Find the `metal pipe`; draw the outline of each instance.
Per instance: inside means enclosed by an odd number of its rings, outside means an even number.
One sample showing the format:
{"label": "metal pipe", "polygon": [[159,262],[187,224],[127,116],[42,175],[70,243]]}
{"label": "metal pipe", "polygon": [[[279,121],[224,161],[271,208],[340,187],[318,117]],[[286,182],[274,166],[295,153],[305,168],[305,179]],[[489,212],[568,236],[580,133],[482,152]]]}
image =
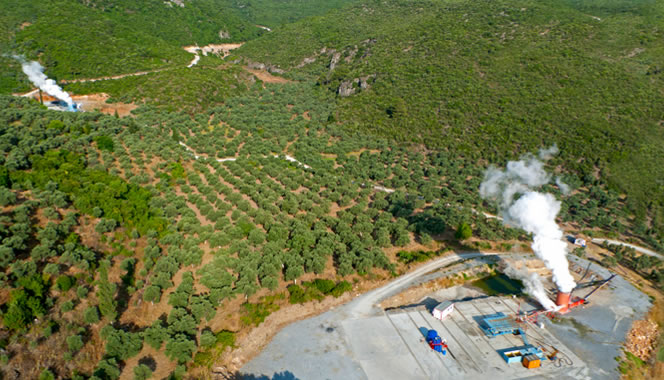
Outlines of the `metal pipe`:
{"label": "metal pipe", "polygon": [[594,289],[584,297],[584,300],[591,296],[591,295],[602,287],[610,282],[616,275],[614,274],[606,280],[601,284]]}

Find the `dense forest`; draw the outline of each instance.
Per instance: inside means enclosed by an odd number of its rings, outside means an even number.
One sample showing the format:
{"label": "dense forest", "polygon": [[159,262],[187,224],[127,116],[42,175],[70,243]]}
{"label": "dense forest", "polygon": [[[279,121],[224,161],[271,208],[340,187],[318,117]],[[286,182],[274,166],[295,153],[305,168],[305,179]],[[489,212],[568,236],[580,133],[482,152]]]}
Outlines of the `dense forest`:
{"label": "dense forest", "polygon": [[[526,250],[530,237],[522,230],[506,227],[494,216],[499,211],[478,196],[486,167],[557,144],[561,151],[545,165],[569,190],[551,183],[542,187],[563,202],[559,218],[566,231],[628,240],[664,253],[664,142],[661,61],[663,44],[657,22],[663,7],[654,1],[444,1],[286,1],[200,0],[194,1],[78,0],[10,1],[0,3],[0,49],[39,60],[55,79],[76,79],[156,69],[153,73],[114,80],[63,84],[65,90],[78,94],[107,93],[110,101],[136,104],[129,118],[95,112],[56,112],[33,100],[8,94],[31,89],[15,58],[0,56],[0,277],[0,368],[8,378],[134,379],[199,377],[235,346],[238,339],[282,306],[342,296],[363,281],[381,281],[403,273],[409,266],[452,250]],[[606,247],[615,255],[602,261],[605,266],[624,265],[664,288],[662,262],[619,247]],[[228,57],[202,56],[196,67],[186,67],[192,58],[183,45],[246,42]]]}

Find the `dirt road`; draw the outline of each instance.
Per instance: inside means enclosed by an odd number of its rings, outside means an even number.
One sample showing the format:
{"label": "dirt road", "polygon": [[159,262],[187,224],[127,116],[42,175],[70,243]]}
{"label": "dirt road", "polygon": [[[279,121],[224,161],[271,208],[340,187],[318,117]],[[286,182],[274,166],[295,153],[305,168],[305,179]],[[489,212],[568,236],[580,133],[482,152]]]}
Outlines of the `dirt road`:
{"label": "dirt road", "polygon": [[373,314],[381,315],[382,309],[376,306],[379,302],[412,286],[413,282],[423,275],[430,272],[459,260],[475,258],[480,256],[497,255],[501,253],[493,253],[471,252],[469,253],[454,253],[427,263],[379,288],[373,290],[357,298],[347,305],[347,310],[351,317],[357,318],[369,316]]}
{"label": "dirt road", "polygon": [[94,78],[90,78],[67,80],[60,80],[60,83],[66,84],[69,83],[80,83],[101,81],[108,80],[114,80],[121,79],[126,77],[135,76],[140,76],[158,72],[175,69],[172,67],[167,68],[163,68],[145,71],[124,74]]}
{"label": "dirt road", "polygon": [[641,247],[628,243],[620,241],[608,239],[592,238],[592,242],[597,244],[601,244],[606,241],[607,243],[617,245],[623,245],[634,249],[638,252],[642,253],[649,256],[656,257],[664,261],[664,256],[656,252],[646,248]]}

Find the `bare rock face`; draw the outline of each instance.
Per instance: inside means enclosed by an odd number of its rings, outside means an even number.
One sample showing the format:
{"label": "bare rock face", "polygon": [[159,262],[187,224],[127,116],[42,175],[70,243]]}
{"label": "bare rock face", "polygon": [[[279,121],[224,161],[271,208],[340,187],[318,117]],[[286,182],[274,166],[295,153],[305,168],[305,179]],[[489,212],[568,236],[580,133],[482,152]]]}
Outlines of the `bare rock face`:
{"label": "bare rock face", "polygon": [[348,54],[345,59],[344,59],[346,63],[350,63],[358,52],[358,48],[356,44],[351,51]]}
{"label": "bare rock face", "polygon": [[268,65],[258,62],[248,62],[247,66],[249,69],[256,70],[264,70],[270,73],[277,74],[281,74],[285,73],[285,70],[273,65]]}
{"label": "bare rock face", "polygon": [[359,90],[361,91],[369,89],[372,82],[376,78],[376,74],[373,74],[365,76],[359,78],[355,78],[351,80],[343,81],[340,85],[337,91],[337,94],[342,97],[346,97],[355,94]]}
{"label": "bare rock face", "polygon": [[265,64],[261,63],[254,62],[250,62],[248,65],[249,70],[250,69],[261,70],[265,70],[266,67]]}
{"label": "bare rock face", "polygon": [[341,53],[337,52],[334,52],[329,66],[330,70],[334,70],[334,69],[338,63],[341,57]]}
{"label": "bare rock face", "polygon": [[168,0],[171,2],[166,2],[164,3],[171,7],[174,5],[172,4],[174,4],[178,6],[183,8],[185,7],[184,0]]}
{"label": "bare rock face", "polygon": [[365,90],[369,88],[370,86],[369,81],[376,78],[376,74],[372,74],[370,75],[359,78],[359,82],[360,88],[361,90]]}
{"label": "bare rock face", "polygon": [[303,67],[308,64],[312,63],[316,61],[316,57],[315,56],[313,57],[305,57],[301,63],[296,66],[296,68],[300,68]]}
{"label": "bare rock face", "polygon": [[346,97],[351,95],[355,93],[356,89],[354,87],[355,80],[352,81],[343,81],[340,85],[338,91],[338,95],[342,97]]}
{"label": "bare rock face", "polygon": [[220,30],[219,33],[219,37],[222,39],[226,39],[230,38],[230,33],[226,31],[222,30]]}

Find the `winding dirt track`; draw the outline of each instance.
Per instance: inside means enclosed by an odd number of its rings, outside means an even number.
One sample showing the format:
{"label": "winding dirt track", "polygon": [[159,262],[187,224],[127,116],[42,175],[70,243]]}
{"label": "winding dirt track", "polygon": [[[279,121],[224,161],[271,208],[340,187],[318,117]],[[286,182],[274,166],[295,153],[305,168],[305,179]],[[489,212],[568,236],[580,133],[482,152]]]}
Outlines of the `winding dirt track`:
{"label": "winding dirt track", "polygon": [[606,241],[607,243],[617,245],[623,245],[634,249],[639,252],[649,256],[656,257],[660,259],[664,260],[664,256],[656,252],[646,248],[641,247],[628,243],[620,241],[607,239],[593,238],[592,242],[597,244],[601,244]]}
{"label": "winding dirt track", "polygon": [[[223,58],[229,55],[231,50],[233,50],[243,45],[243,43],[239,43],[235,44],[212,44],[200,47],[198,46],[186,46],[182,48],[190,53],[195,55],[194,60],[186,67],[190,68],[196,65],[201,57],[198,54],[199,51],[206,55],[209,53],[217,54],[221,52],[223,53]],[[80,83],[122,79],[123,78],[133,76],[140,76],[163,71],[176,69],[178,67],[167,67],[151,70],[142,71],[131,73],[121,74],[112,76],[108,76],[93,78],[87,78],[67,80],[60,80],[60,83],[66,84],[69,83]]]}
{"label": "winding dirt track", "polygon": [[113,76],[109,76],[94,78],[77,79],[69,80],[60,80],[60,83],[66,84],[69,83],[80,83],[101,81],[108,80],[114,80],[121,79],[126,77],[135,76],[140,76],[158,72],[175,69],[173,66],[168,68],[163,68],[151,70],[132,73],[122,74]]}

